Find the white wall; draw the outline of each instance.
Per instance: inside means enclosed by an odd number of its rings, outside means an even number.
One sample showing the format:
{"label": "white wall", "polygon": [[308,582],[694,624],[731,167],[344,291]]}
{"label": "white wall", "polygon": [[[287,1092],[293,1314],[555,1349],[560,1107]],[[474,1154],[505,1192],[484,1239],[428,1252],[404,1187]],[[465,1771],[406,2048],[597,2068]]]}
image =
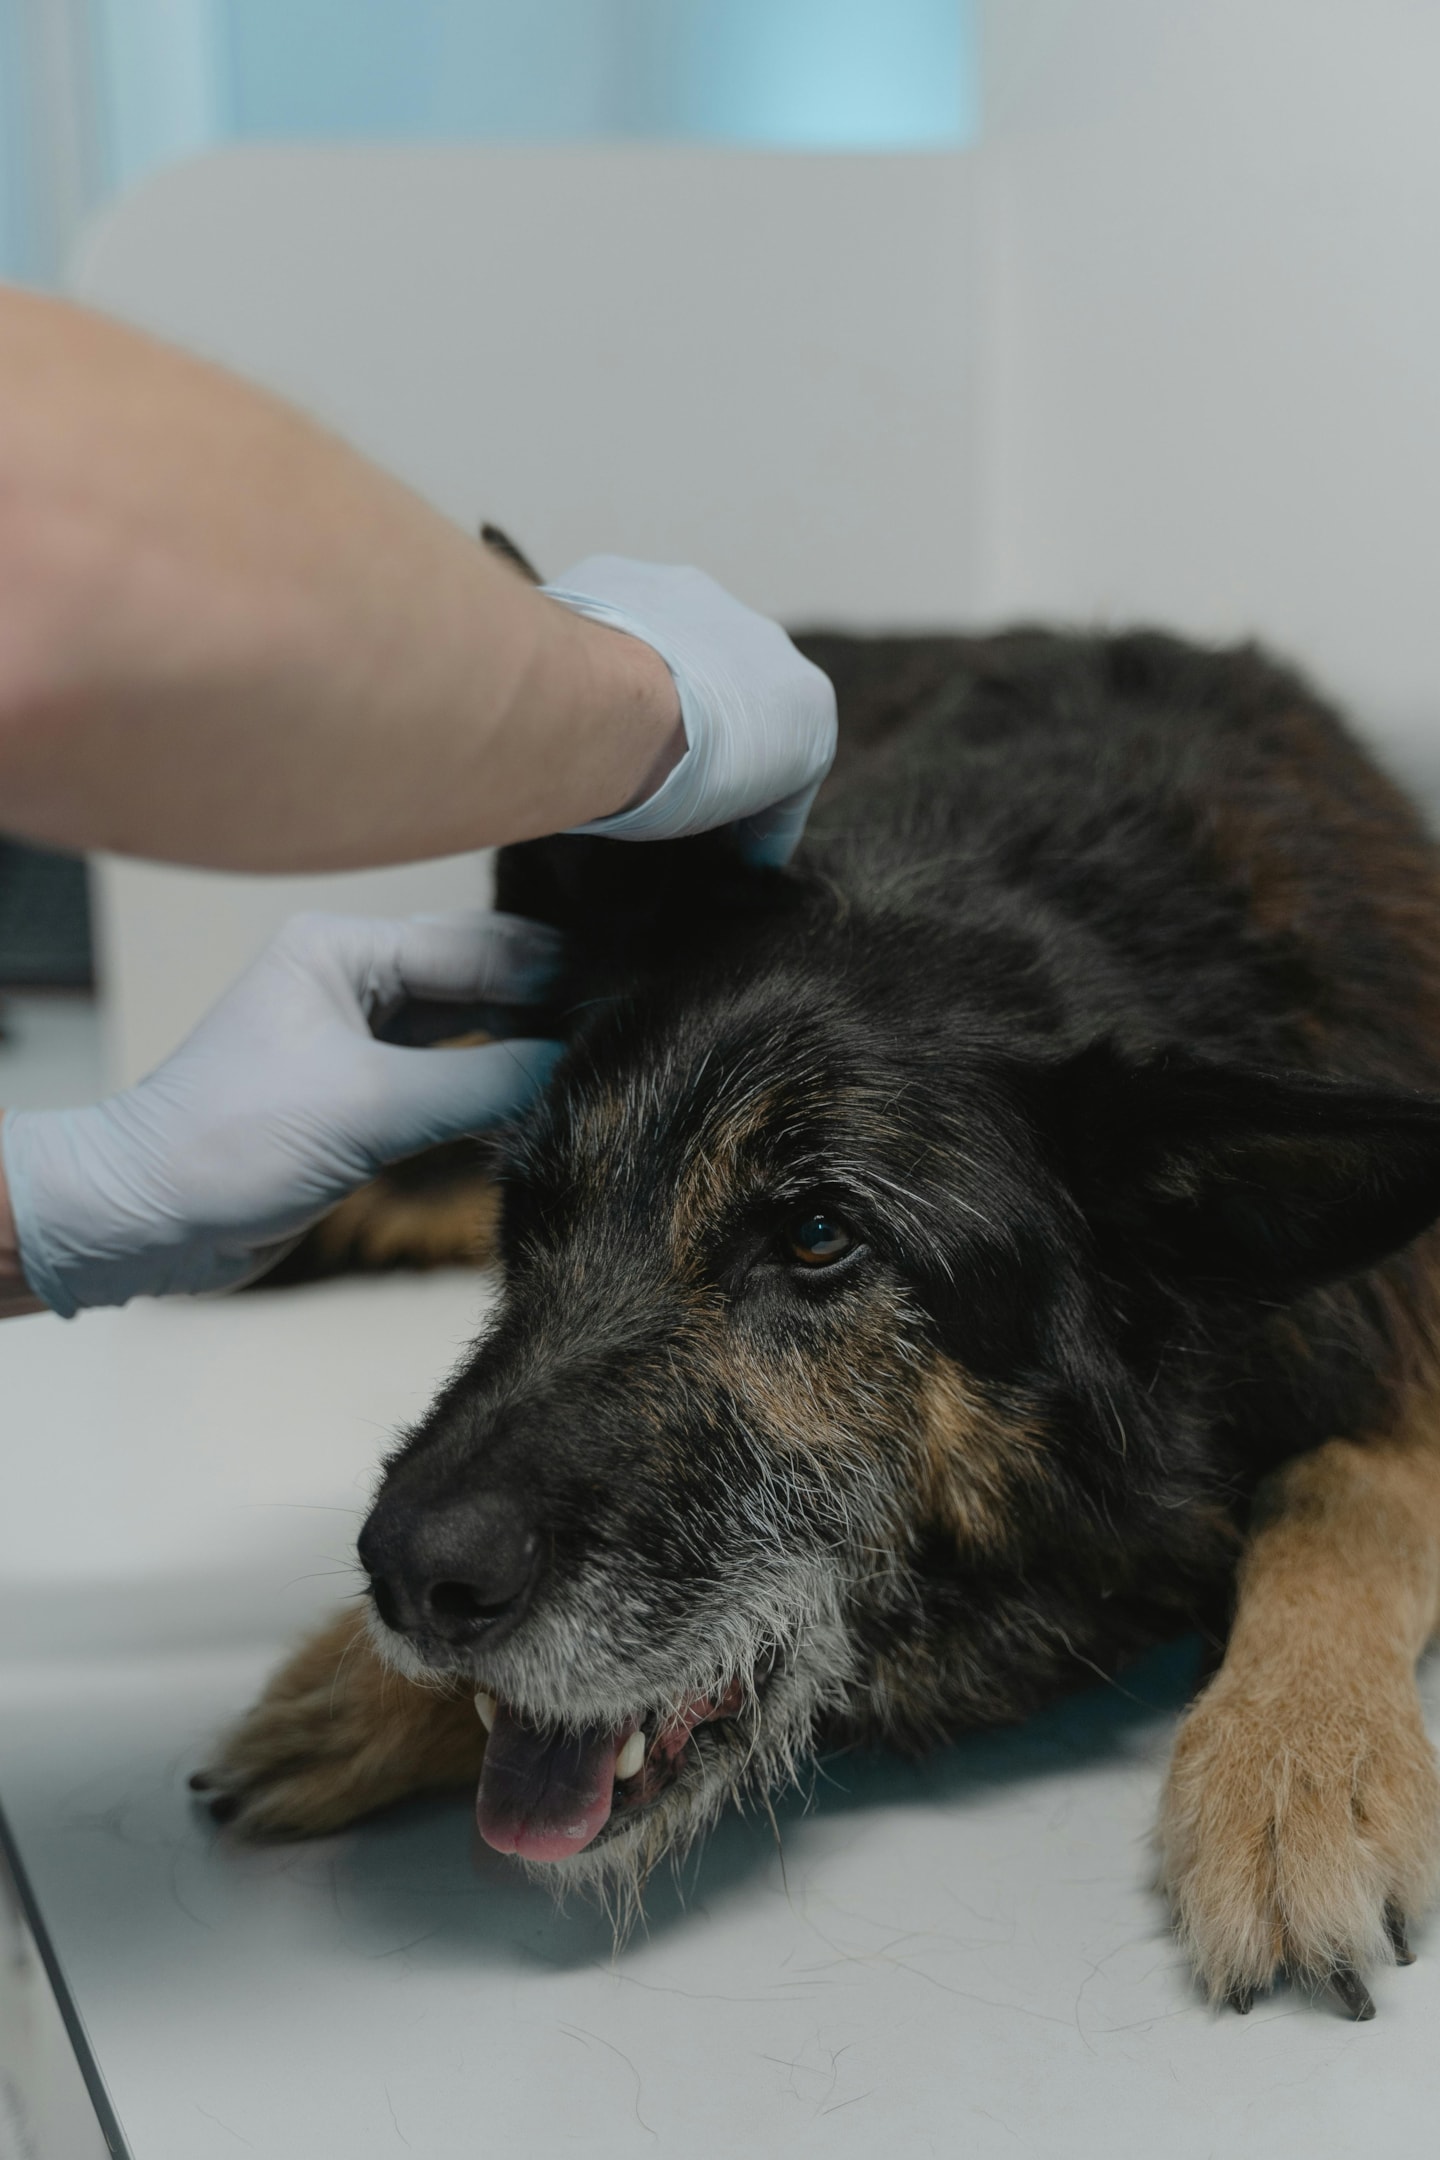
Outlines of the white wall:
{"label": "white wall", "polygon": [[548,573],[598,545],[675,560],[695,554],[745,596],[791,617],[821,611],[917,621],[952,610],[970,572],[972,225],[965,156],[822,156],[683,148],[417,149],[258,148],[218,153],[160,177],[99,222],[75,278],[83,296],[238,367],[318,413],[471,529],[483,515],[508,526]]}
{"label": "white wall", "polygon": [[184,1036],[201,1014],[290,914],[315,906],[347,913],[404,913],[487,905],[491,894],[490,857],[486,852],[384,870],[313,877],[235,877],[103,856],[91,863],[104,1040],[103,1059],[107,1087],[128,1084],[153,1068]]}
{"label": "white wall", "polygon": [[993,0],[986,19],[986,73],[995,90],[987,161],[986,612],[1157,619],[1207,635],[1264,634],[1337,689],[1405,768],[1440,795],[1440,656],[1436,639],[1440,498],[1440,8],[1419,0]]}

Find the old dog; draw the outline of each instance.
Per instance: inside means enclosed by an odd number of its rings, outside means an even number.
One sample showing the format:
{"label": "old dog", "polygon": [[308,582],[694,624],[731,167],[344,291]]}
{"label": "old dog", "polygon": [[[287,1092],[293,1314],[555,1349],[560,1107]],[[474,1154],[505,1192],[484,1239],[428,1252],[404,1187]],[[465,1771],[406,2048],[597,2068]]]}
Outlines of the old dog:
{"label": "old dog", "polygon": [[241,1832],[324,1832],[417,1789],[475,1780],[484,1837],[552,1878],[632,1898],[657,1860],[693,1842],[729,1803],[771,1791],[820,1749],[862,1739],[918,1750],[1030,1708],[1197,1624],[1214,1640],[1218,1668],[1183,1724],[1160,1815],[1164,1880],[1204,1984],[1242,2008],[1284,1968],[1369,2015],[1366,1968],[1398,1956],[1436,1876],[1440,1795],[1413,1675],[1440,1601],[1440,1243],[1440,860],[1414,811],[1306,683],[1253,648],[1213,653],[1155,633],[1092,637],[1027,630],[987,638],[805,639],[841,693],[842,755],[790,870],[747,869],[723,837],[643,848],[569,837],[505,852],[498,903],[564,930],[571,969],[555,1018],[570,1048],[545,1097],[492,1162],[455,1153],[380,1180],[321,1232],[311,1258],[448,1259],[498,1211],[503,1293],[493,1324],[388,1462],[359,1546],[366,1602],[300,1651],[197,1781]]}

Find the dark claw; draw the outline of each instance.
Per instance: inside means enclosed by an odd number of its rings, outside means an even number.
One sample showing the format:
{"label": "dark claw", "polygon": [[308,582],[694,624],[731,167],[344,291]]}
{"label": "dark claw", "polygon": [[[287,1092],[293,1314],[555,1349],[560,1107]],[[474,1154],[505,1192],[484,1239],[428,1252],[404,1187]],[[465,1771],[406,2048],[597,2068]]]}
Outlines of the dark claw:
{"label": "dark claw", "polygon": [[1235,1987],[1226,1997],[1226,2005],[1241,2015],[1249,2014],[1255,1999],[1255,1988],[1248,1984]]}
{"label": "dark claw", "polygon": [[192,1774],[188,1780],[188,1789],[197,1793],[203,1793],[209,1791],[213,1788],[213,1779],[206,1771],[200,1770]]}
{"label": "dark claw", "polygon": [[1371,2020],[1375,2015],[1375,2004],[1364,1982],[1350,1965],[1340,1965],[1330,1974],[1330,1986],[1351,2018],[1357,2022]]}
{"label": "dark claw", "polygon": [[1390,1902],[1385,1909],[1385,1926],[1391,1942],[1397,1964],[1403,1966],[1411,1965],[1416,1961],[1415,1954],[1409,1944],[1405,1918],[1399,1907]]}
{"label": "dark claw", "polygon": [[237,1794],[221,1793],[209,1803],[209,1812],[213,1821],[218,1824],[224,1824],[233,1820],[239,1814],[241,1802]]}

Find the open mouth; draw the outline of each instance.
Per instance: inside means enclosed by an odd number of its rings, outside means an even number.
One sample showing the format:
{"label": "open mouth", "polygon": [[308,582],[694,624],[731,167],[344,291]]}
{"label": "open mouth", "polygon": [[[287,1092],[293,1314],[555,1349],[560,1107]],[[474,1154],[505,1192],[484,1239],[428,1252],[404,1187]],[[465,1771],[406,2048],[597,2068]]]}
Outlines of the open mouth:
{"label": "open mouth", "polygon": [[649,1807],[674,1783],[694,1745],[693,1735],[702,1727],[738,1717],[747,1693],[738,1678],[718,1697],[696,1694],[678,1710],[613,1727],[544,1731],[483,1689],[476,1694],[476,1707],[489,1732],[475,1807],[480,1834],[493,1849],[536,1862],[556,1862],[579,1854],[632,1812]]}

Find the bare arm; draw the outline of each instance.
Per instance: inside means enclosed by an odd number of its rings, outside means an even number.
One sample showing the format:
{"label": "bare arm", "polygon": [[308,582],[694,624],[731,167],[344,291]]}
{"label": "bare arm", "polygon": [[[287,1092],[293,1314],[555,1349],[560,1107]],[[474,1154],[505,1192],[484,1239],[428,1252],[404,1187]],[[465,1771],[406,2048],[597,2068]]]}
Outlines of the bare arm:
{"label": "bare arm", "polygon": [[658,785],[684,746],[675,689],[664,663],[646,645],[578,617],[534,591],[408,490],[300,415],[230,376],[84,310],[32,295],[0,291],[0,826],[36,840],[251,871],[325,870],[425,857],[553,831],[610,813]]}

